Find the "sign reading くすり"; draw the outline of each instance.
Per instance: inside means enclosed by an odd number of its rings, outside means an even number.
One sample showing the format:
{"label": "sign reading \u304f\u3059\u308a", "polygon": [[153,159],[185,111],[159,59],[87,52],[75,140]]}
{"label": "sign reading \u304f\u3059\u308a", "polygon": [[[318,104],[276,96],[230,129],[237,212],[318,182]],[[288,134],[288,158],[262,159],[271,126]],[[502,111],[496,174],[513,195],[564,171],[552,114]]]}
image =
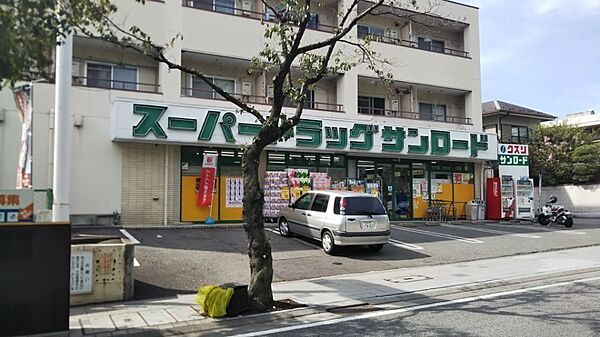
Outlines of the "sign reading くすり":
{"label": "sign reading \u304f\u3059\u308a", "polygon": [[[439,130],[409,126],[410,120],[390,118],[383,122],[374,122],[370,120],[356,121],[307,116],[297,126],[282,137],[283,139],[271,147],[285,149],[306,149],[342,152],[370,152],[396,154],[404,154],[414,156],[427,156],[497,160],[497,138],[493,135],[454,130]],[[139,102],[118,100],[113,104],[112,119],[113,140],[122,141],[132,140],[153,142],[194,143],[201,145],[233,145],[237,146],[251,143],[262,127],[253,115],[246,113],[236,113],[223,108],[178,105],[146,104]]]}

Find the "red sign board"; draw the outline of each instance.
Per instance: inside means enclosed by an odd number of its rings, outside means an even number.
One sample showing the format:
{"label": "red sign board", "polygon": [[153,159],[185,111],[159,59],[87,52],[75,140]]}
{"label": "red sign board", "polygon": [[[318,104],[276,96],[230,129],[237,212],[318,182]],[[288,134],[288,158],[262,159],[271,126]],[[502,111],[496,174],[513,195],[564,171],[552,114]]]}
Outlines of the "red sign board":
{"label": "red sign board", "polygon": [[211,207],[214,185],[214,181],[216,173],[216,168],[212,167],[202,167],[200,174],[200,184],[198,193],[197,206],[200,207]]}

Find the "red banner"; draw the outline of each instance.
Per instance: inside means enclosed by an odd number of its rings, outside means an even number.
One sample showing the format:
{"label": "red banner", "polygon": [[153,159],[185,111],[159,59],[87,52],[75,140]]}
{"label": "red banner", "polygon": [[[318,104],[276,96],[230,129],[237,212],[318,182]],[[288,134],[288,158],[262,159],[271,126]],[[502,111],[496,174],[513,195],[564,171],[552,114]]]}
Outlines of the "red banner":
{"label": "red banner", "polygon": [[210,207],[211,205],[213,193],[215,176],[216,174],[216,167],[202,167],[200,174],[200,184],[198,193],[197,206],[200,207]]}

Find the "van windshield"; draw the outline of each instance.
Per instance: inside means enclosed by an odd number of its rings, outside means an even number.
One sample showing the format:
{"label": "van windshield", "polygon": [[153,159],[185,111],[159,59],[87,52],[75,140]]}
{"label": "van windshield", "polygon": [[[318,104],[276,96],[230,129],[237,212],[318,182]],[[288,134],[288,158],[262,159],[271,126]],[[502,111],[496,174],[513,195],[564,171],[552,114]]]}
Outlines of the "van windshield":
{"label": "van windshield", "polygon": [[345,215],[385,215],[386,211],[381,203],[377,198],[371,197],[349,197],[345,199],[346,203],[345,208]]}

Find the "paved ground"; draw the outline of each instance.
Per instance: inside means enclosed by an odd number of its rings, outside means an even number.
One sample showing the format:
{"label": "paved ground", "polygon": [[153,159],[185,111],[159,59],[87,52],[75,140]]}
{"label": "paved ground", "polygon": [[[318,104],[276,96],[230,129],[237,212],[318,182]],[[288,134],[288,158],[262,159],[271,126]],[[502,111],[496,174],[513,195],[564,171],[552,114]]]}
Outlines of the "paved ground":
{"label": "paved ground", "polygon": [[[517,254],[522,254],[600,244],[600,219],[576,219],[573,229],[557,227],[546,228],[535,224],[472,224],[406,227],[393,226],[392,231],[392,241],[381,252],[373,253],[361,247],[343,249],[338,256],[328,256],[318,247],[319,243],[311,240],[295,238],[289,239],[282,237],[275,232],[268,232],[273,247],[275,282],[383,270],[450,263]],[[249,276],[244,234],[242,229],[176,229],[172,230],[129,230],[142,244],[136,248],[136,257],[141,265],[135,269],[136,287],[136,299],[169,296],[192,291],[200,285],[230,282],[246,283]]]}
{"label": "paved ground", "polygon": [[499,298],[445,306],[418,311],[410,311],[373,318],[315,327],[278,334],[272,336],[358,336],[454,336],[458,337],[485,336],[504,336],[508,337],[521,336],[560,337],[564,336],[593,337],[600,335],[600,325],[598,303],[600,288],[600,280],[596,280]]}
{"label": "paved ground", "polygon": [[[599,330],[597,322],[600,273],[600,246],[590,247],[438,265],[275,283],[273,289],[275,299],[291,298],[303,303],[308,307],[271,313],[226,319],[208,319],[198,315],[194,295],[182,295],[167,299],[101,304],[71,308],[70,331],[71,336],[93,335],[97,337],[124,335],[135,336],[172,336],[179,335],[202,336],[261,336],[283,333],[287,336],[370,335],[380,336],[399,335],[439,335],[462,336],[487,335],[491,332],[498,336],[518,335],[595,336]],[[532,324],[524,328],[511,324]],[[567,328],[573,328],[573,334],[565,334]]]}

